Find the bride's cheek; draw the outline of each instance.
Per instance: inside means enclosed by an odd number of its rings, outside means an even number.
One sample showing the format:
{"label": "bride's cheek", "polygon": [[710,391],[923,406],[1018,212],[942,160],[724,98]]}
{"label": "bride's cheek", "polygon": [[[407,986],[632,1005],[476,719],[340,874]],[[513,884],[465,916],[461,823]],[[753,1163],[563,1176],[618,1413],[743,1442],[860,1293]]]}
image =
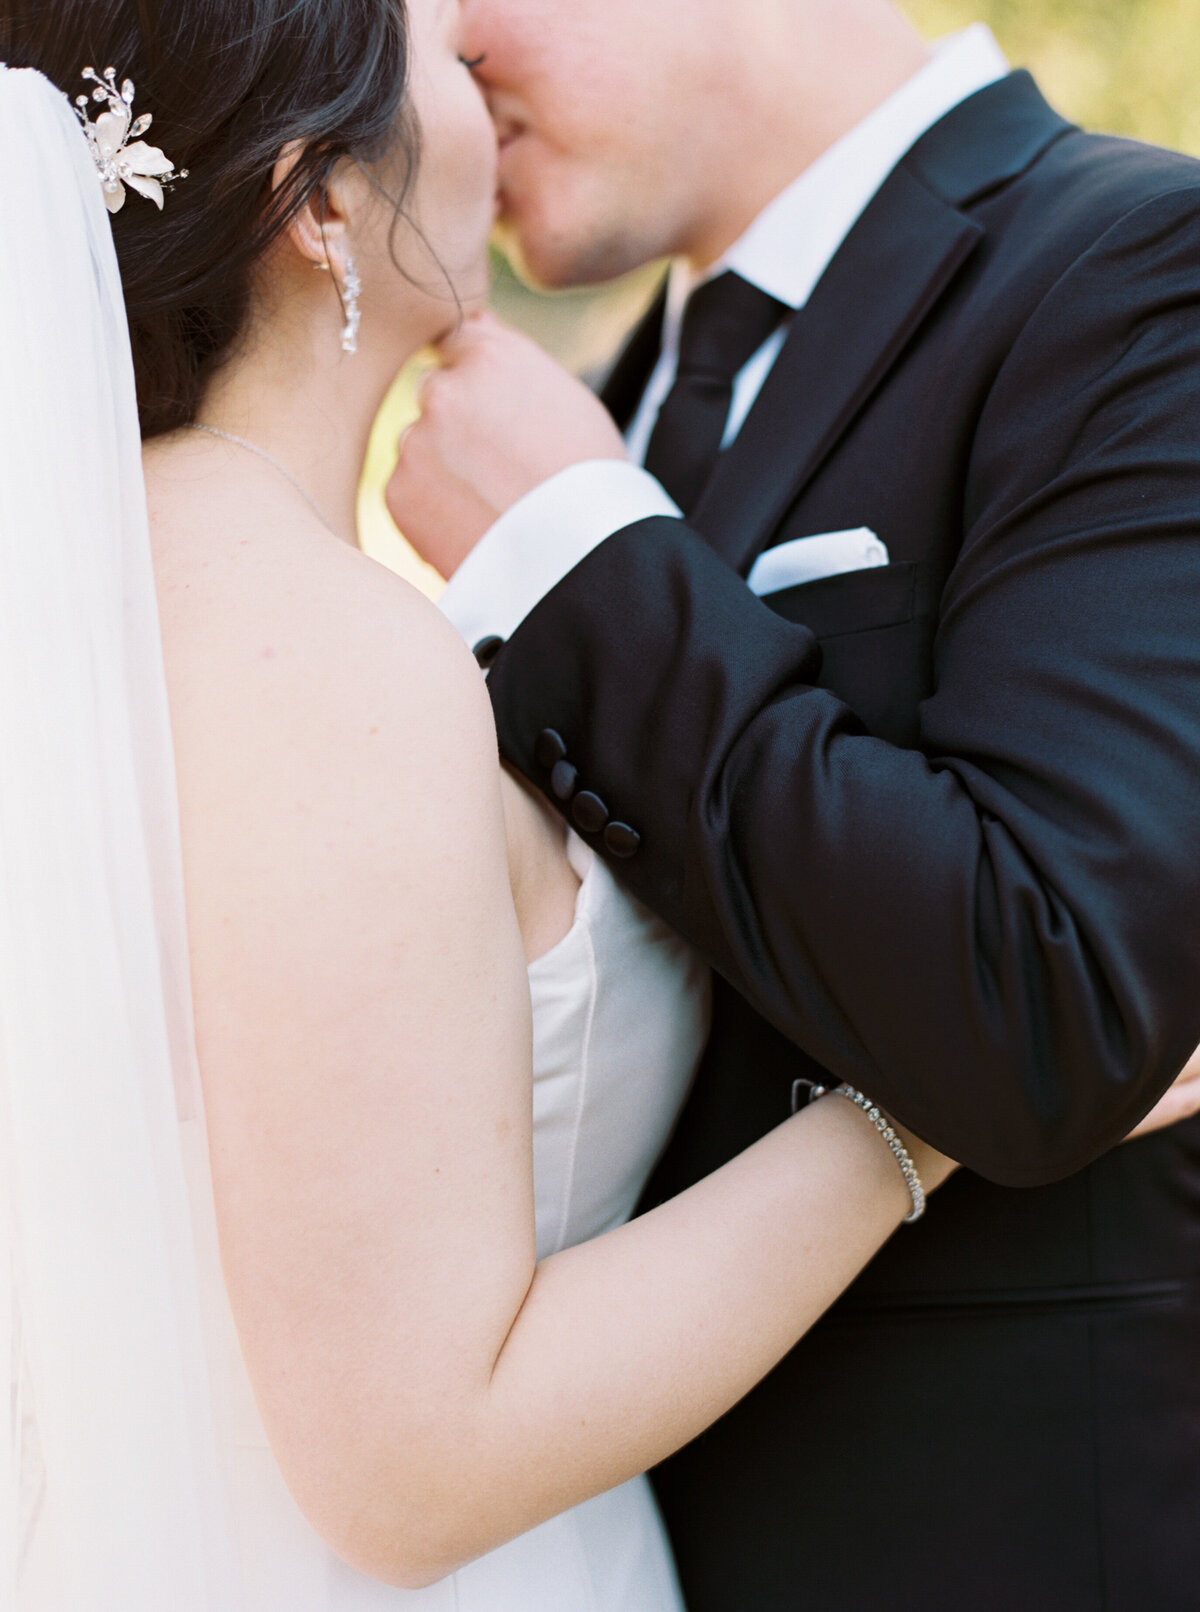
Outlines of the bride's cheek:
{"label": "bride's cheek", "polygon": [[443,87],[445,93],[433,104],[427,103],[422,117],[424,140],[415,198],[422,224],[447,270],[473,275],[485,252],[494,216],[497,153],[494,129],[480,94],[461,66],[455,66],[458,79]]}
{"label": "bride's cheek", "polygon": [[462,194],[473,199],[481,214],[486,214],[489,231],[494,216],[498,179],[499,153],[496,132],[482,95],[474,83],[469,80],[464,87],[464,99],[461,105],[459,159]]}

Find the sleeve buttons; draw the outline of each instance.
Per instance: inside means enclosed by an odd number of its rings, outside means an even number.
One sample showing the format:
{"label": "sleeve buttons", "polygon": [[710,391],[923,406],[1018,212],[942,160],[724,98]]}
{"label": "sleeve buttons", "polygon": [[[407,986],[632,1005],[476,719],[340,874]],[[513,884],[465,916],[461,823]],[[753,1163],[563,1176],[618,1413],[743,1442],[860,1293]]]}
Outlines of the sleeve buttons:
{"label": "sleeve buttons", "polygon": [[587,834],[599,834],[605,827],[609,820],[609,811],[604,802],[594,792],[582,791],[573,800],[571,810],[574,821],[577,827]]}
{"label": "sleeve buttons", "polygon": [[604,832],[604,844],[611,855],[621,860],[633,858],[641,847],[641,836],[630,826],[622,822],[609,822]]}
{"label": "sleeve buttons", "polygon": [[547,727],[539,736],[535,744],[535,759],[542,768],[549,771],[566,758],[567,752],[565,743],[558,731]]}
{"label": "sleeve buttons", "polygon": [[553,767],[551,774],[551,790],[558,800],[565,803],[570,800],[574,793],[578,778],[578,770],[566,760],[560,759]]}
{"label": "sleeve buttons", "polygon": [[549,792],[564,806],[570,805],[569,816],[582,833],[595,836],[602,835],[605,848],[616,859],[629,859],[636,855],[641,847],[641,836],[628,824],[611,821],[609,809],[603,800],[591,790],[579,790],[579,771],[567,758],[567,746],[560,733],[551,727],[540,732],[534,744],[534,757],[539,767],[550,773]]}

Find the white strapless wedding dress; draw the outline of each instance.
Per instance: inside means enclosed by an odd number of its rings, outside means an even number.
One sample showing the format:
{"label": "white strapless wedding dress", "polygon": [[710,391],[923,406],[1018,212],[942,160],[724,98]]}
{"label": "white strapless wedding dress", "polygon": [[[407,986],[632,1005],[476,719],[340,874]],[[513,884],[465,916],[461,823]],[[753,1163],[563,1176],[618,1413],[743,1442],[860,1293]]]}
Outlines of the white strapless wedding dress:
{"label": "white strapless wedding dress", "polygon": [[[687,1094],[707,1028],[708,974],[671,932],[621,891],[602,862],[572,835],[569,853],[581,883],[574,926],[562,941],[530,969],[534,1016],[534,1137],[538,1246],[542,1257],[614,1228],[629,1219]],[[667,1543],[647,1479],[638,1479],[548,1522],[429,1589],[409,1592],[379,1585],[343,1565],[313,1532],[290,1497],[271,1455],[231,1331],[226,1356],[227,1473],[234,1498],[247,1612],[683,1612]]]}

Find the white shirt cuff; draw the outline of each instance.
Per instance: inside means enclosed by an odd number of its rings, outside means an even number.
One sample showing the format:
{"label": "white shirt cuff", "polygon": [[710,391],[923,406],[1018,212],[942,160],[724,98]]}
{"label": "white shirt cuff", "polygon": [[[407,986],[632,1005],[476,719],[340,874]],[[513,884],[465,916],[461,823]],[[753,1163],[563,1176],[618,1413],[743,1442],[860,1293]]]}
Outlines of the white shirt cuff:
{"label": "white shirt cuff", "polygon": [[656,480],[640,468],[618,459],[583,462],[564,470],[526,495],[495,523],[455,573],[438,603],[443,612],[470,646],[493,634],[507,640],[533,608],[609,535],[640,520],[656,516],[681,517],[681,511]]}

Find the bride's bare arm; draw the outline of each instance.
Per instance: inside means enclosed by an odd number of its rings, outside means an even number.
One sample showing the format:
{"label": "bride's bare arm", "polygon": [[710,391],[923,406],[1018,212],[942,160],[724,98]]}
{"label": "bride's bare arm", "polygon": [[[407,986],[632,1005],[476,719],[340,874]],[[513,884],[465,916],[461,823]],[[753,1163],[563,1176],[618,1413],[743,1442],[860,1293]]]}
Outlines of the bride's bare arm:
{"label": "bride's bare arm", "polygon": [[491,712],[475,664],[428,606],[349,552],[306,568],[291,553],[286,584],[253,586],[253,567],[280,563],[256,543],[219,564],[242,567],[237,590],[190,571],[186,599],[164,578],[168,657],[179,752],[200,1045],[227,1284],[272,1447],[301,1506],[334,1547],[368,1573],[402,1584],[423,1584],[541,1520],[648,1467],[713,1421],[773,1366],[901,1222],[908,1200],[893,1158],[853,1105],[829,1099],[783,1127],[706,1182],[627,1228],[536,1266],[532,1188],[530,1006],[522,946],[510,892]]}

